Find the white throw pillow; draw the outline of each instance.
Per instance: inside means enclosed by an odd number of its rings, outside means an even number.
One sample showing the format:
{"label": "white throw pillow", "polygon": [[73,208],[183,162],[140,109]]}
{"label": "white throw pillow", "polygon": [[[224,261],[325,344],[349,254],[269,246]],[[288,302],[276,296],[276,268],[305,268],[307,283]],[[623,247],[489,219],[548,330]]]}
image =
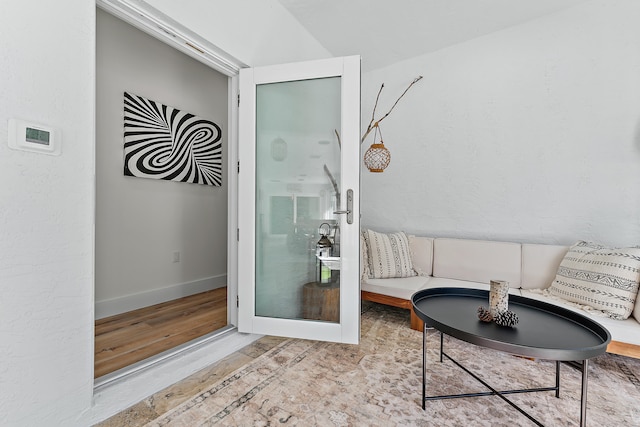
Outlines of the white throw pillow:
{"label": "white throw pillow", "polygon": [[385,278],[399,278],[416,276],[412,263],[407,235],[403,232],[389,233],[380,233],[370,230],[364,230],[368,254],[370,278],[382,279]]}
{"label": "white throw pillow", "polygon": [[418,276],[422,276],[427,277],[432,275],[433,271],[433,238],[424,237],[420,237],[413,235],[408,235],[409,245],[413,267]]}
{"label": "white throw pillow", "polygon": [[634,304],[638,294],[640,275],[640,248],[636,247],[628,248],[609,248],[589,242],[579,241],[571,247],[560,264],[555,279],[549,289],[550,293],[565,300],[585,305],[604,312],[608,317],[621,320],[627,319],[634,309]]}

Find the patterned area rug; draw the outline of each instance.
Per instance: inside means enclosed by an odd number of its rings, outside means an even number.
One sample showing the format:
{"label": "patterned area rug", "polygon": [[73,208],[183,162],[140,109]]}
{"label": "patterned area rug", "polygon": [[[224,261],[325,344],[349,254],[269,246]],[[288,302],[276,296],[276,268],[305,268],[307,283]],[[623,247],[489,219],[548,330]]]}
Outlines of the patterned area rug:
{"label": "patterned area rug", "polygon": [[[408,311],[372,304],[363,305],[361,344],[357,346],[300,340],[287,340],[151,422],[146,426],[207,426],[212,425],[245,426],[289,425],[304,426],[377,426],[399,425],[408,426],[529,426],[534,424],[497,396],[429,401],[424,412],[421,407],[421,370],[422,334],[408,328]],[[640,360],[607,354],[590,360],[587,421],[589,426],[640,426]],[[445,337],[445,351],[498,389],[528,388],[553,386],[555,381],[555,362],[525,359],[483,348]],[[565,365],[561,366],[561,397],[556,399],[553,391],[513,395],[509,398],[547,426],[578,426],[580,410],[580,371]],[[484,387],[450,361],[438,362],[439,339],[436,332],[428,335],[427,394],[486,392]]]}

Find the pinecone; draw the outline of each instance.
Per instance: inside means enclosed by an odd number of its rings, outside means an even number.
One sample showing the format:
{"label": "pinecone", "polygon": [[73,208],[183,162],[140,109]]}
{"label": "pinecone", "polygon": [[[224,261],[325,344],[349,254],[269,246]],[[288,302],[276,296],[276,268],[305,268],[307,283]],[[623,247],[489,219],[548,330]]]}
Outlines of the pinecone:
{"label": "pinecone", "polygon": [[512,327],[516,325],[519,321],[518,316],[513,312],[508,310],[504,312],[499,314],[494,319],[497,325],[508,327]]}
{"label": "pinecone", "polygon": [[479,306],[477,310],[478,317],[481,321],[486,322],[490,322],[493,320],[493,316],[491,314],[490,310],[485,308],[484,306]]}

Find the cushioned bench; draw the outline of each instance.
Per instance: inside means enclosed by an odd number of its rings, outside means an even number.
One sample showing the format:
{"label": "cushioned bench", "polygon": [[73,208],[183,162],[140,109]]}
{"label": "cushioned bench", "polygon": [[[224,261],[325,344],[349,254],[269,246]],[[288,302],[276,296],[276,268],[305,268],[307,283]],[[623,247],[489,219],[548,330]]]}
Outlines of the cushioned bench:
{"label": "cushioned bench", "polygon": [[[566,246],[459,239],[406,236],[411,267],[416,275],[405,277],[371,278],[370,263],[374,257],[369,254],[369,246],[377,246],[367,236],[366,230],[361,241],[362,253],[361,263],[362,267],[361,294],[363,300],[409,309],[411,313],[411,328],[422,330],[422,323],[413,312],[411,305],[411,296],[418,290],[437,287],[463,287],[489,290],[489,280],[505,280],[509,282],[511,293],[541,300],[568,308],[592,318],[606,327],[612,335],[612,340],[607,352],[640,358],[640,303],[635,306],[631,315],[624,321],[602,316],[601,312],[587,311],[554,295],[550,295],[549,289],[554,281],[559,267],[570,247]],[[394,266],[386,267],[378,260],[373,260],[379,264],[384,277],[384,268],[393,270]]]}

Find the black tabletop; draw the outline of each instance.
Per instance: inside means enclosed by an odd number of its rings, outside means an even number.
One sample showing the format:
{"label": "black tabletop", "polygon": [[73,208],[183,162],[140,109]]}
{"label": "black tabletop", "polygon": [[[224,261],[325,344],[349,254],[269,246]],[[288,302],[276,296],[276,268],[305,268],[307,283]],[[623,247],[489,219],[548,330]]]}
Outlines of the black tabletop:
{"label": "black tabletop", "polygon": [[559,306],[515,295],[509,295],[508,309],[517,314],[519,321],[515,327],[502,327],[493,322],[483,322],[478,319],[477,310],[479,306],[489,307],[489,291],[483,290],[460,288],[433,288],[419,291],[412,296],[413,309],[417,316],[428,325],[446,334],[470,343],[523,356],[554,360],[585,360],[605,352],[611,337],[607,329],[590,318]]}

